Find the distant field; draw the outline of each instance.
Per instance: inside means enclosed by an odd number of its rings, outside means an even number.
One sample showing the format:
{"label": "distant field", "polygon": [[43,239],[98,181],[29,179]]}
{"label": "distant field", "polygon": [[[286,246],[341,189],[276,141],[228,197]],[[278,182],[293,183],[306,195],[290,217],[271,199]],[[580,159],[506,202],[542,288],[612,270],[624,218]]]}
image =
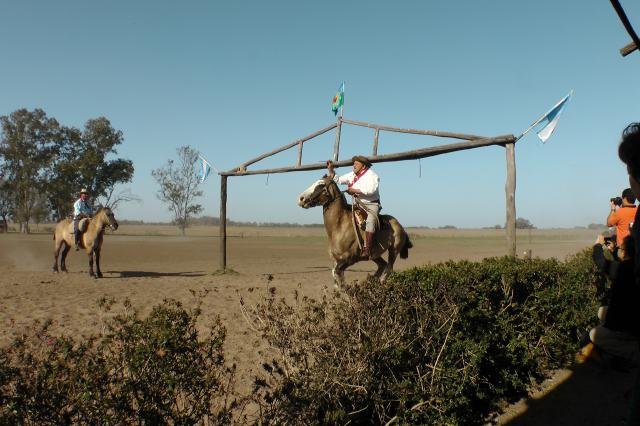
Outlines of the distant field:
{"label": "distant field", "polygon": [[[506,246],[505,230],[501,229],[440,229],[406,228],[416,247],[415,252],[425,249],[432,254],[428,257],[432,261],[437,261],[460,258],[474,259],[505,254]],[[599,231],[584,229],[534,229],[532,230],[517,230],[516,237],[517,252],[520,256],[525,250],[531,250],[534,256],[563,258],[593,243]],[[257,239],[306,238],[317,243],[327,241],[324,227],[292,227],[228,226],[227,231],[228,240],[239,239]],[[178,228],[172,225],[156,224],[130,225],[124,224],[116,232],[108,231],[112,236],[170,237],[182,237]],[[186,229],[186,237],[193,238],[204,237],[215,238],[219,236],[219,226],[193,226]],[[34,234],[51,232],[53,225],[47,224],[31,227]]]}

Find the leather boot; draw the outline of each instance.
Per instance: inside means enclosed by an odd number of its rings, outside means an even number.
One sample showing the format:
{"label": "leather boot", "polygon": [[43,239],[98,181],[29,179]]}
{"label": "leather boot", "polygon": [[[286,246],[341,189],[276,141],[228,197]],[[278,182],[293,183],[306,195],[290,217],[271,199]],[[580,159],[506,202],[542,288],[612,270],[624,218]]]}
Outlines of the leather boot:
{"label": "leather boot", "polygon": [[77,231],[74,232],[75,244],[75,250],[78,251],[80,247],[80,231],[75,230]]}
{"label": "leather boot", "polygon": [[362,257],[369,258],[370,256],[370,250],[372,246],[373,239],[374,233],[372,232],[365,232],[365,239],[363,248],[361,254]]}

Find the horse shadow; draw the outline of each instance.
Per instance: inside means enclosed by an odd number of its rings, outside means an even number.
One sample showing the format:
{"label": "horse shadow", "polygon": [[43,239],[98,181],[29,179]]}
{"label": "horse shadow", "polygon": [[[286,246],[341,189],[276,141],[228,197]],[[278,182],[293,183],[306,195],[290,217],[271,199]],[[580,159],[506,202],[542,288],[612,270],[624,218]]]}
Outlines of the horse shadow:
{"label": "horse shadow", "polygon": [[109,271],[108,273],[113,275],[112,278],[149,278],[172,277],[201,277],[207,275],[205,272],[201,271],[179,272],[163,272],[141,271]]}
{"label": "horse shadow", "polygon": [[636,368],[626,371],[619,371],[588,364],[574,366],[568,371],[564,380],[560,379],[558,384],[552,384],[550,389],[543,392],[538,396],[532,396],[520,401],[520,414],[498,421],[496,424],[537,426],[548,425],[615,425],[624,424],[629,412],[633,391],[634,381],[638,372]]}

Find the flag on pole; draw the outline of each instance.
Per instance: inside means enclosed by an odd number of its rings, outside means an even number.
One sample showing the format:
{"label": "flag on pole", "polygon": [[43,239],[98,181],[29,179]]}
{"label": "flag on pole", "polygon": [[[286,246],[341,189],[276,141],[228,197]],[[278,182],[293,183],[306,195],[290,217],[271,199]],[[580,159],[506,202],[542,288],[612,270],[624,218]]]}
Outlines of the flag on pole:
{"label": "flag on pole", "polygon": [[346,83],[342,82],[337,93],[333,98],[332,103],[332,110],[334,113],[336,116],[339,109],[339,108],[343,106],[344,102],[344,96],[345,84]]}
{"label": "flag on pole", "polygon": [[200,179],[200,183],[202,183],[206,180],[210,173],[211,169],[211,165],[201,156],[199,156],[201,162]]}
{"label": "flag on pole", "polygon": [[[573,89],[572,91],[556,104],[546,113],[527,128],[521,135],[515,139],[518,140],[525,136],[530,131],[537,126],[539,130],[536,132],[543,143],[547,141],[555,129],[558,123],[560,115],[573,93]],[[542,124],[542,127],[538,126]]]}
{"label": "flag on pole", "polygon": [[573,92],[573,90],[560,101],[540,119],[536,125],[543,123],[543,127],[537,131],[537,135],[543,143],[547,141],[552,134],[556,127],[558,123],[560,116],[571,96]]}

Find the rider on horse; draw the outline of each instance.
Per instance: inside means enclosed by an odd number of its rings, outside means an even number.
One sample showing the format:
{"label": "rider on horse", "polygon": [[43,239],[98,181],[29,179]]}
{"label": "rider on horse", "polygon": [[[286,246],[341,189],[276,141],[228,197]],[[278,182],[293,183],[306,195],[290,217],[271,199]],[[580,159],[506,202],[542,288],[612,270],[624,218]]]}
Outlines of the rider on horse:
{"label": "rider on horse", "polygon": [[347,193],[357,198],[357,203],[361,205],[367,212],[364,247],[361,253],[362,257],[369,257],[375,231],[377,216],[380,209],[379,182],[379,176],[371,169],[372,164],[366,157],[358,155],[352,158],[353,164],[353,171],[347,174],[336,178],[334,168],[332,161],[327,161],[328,176],[340,184],[344,184],[348,185]]}
{"label": "rider on horse", "polygon": [[79,251],[80,239],[81,234],[78,228],[79,221],[83,218],[87,217],[91,217],[93,214],[93,209],[87,200],[88,196],[88,191],[84,188],[80,192],[80,196],[78,200],[77,199],[73,205],[73,227],[75,243],[75,250]]}

